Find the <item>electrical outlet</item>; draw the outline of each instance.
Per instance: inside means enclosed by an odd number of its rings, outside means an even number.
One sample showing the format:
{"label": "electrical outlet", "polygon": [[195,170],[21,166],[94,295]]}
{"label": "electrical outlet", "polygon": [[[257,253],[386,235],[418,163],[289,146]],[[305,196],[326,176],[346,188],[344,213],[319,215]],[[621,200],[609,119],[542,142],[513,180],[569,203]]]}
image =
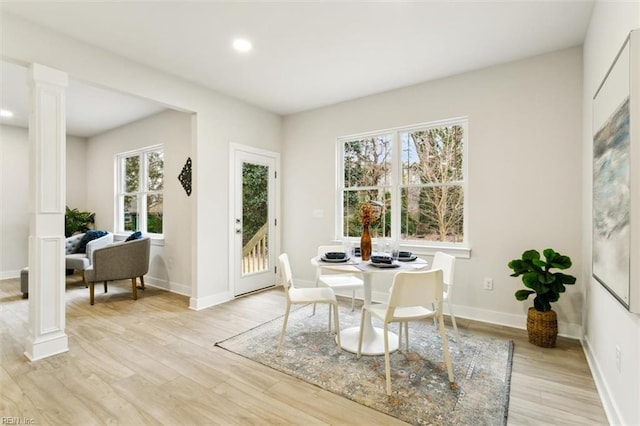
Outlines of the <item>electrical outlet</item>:
{"label": "electrical outlet", "polygon": [[493,290],[493,279],[491,278],[485,277],[484,280],[484,289],[487,290]]}
{"label": "electrical outlet", "polygon": [[616,367],[618,372],[621,373],[621,350],[619,346],[616,346],[615,351],[615,359]]}

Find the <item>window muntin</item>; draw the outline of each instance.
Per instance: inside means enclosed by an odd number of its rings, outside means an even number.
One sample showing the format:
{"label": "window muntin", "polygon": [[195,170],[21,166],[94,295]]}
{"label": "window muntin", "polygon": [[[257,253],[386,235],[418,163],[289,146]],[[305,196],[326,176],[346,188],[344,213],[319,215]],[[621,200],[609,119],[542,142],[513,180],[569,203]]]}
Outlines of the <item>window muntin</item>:
{"label": "window muntin", "polygon": [[339,183],[338,194],[342,237],[357,237],[361,235],[362,229],[358,216],[358,207],[361,203],[375,201],[381,218],[370,226],[373,237],[390,237],[407,244],[447,244],[462,245],[465,241],[465,152],[466,119],[457,119],[445,122],[431,123],[372,134],[340,138],[340,164],[343,178]]}
{"label": "window muntin", "polygon": [[163,199],[164,163],[162,146],[155,146],[117,155],[118,175],[117,231],[122,232],[128,232],[139,231],[151,234],[163,234]]}

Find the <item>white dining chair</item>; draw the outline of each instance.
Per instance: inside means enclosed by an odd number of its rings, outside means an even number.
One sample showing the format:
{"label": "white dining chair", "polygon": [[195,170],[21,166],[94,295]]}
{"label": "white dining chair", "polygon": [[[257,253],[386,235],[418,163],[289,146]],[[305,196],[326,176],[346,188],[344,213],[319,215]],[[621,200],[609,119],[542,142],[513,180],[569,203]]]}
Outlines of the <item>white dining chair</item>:
{"label": "white dining chair", "polygon": [[431,269],[439,269],[443,271],[443,302],[447,302],[449,313],[456,336],[456,344],[459,350],[460,348],[460,337],[457,326],[452,301],[452,296],[455,271],[455,257],[451,255],[441,252],[436,252],[433,261]]}
{"label": "white dining chair", "polygon": [[[351,310],[354,311],[356,290],[363,288],[364,284],[362,279],[351,273],[322,273],[322,268],[318,267],[316,274],[316,287],[322,285],[330,288],[335,291],[342,290],[351,290],[352,294],[351,305]],[[318,247],[318,258],[329,252],[345,252],[344,246],[340,245],[323,245]],[[315,312],[315,305],[314,307],[314,314]]]}
{"label": "white dining chair", "polygon": [[[405,323],[409,321],[430,318],[436,318],[442,341],[443,353],[447,369],[448,377],[452,388],[455,387],[453,372],[442,312],[443,292],[442,270],[430,270],[426,271],[406,272],[398,272],[394,277],[387,304],[369,304],[362,307],[361,322],[363,321],[367,312],[373,317],[378,318],[383,323],[386,388],[387,395],[391,395],[391,384],[388,325],[393,322]],[[357,358],[361,357],[363,334],[361,328],[358,347]],[[408,352],[408,327],[405,326],[406,349]],[[400,329],[399,338],[400,342],[402,332]]]}
{"label": "white dining chair", "polygon": [[283,253],[279,257],[280,270],[283,278],[282,284],[284,287],[286,298],[286,309],[276,354],[280,356],[280,351],[283,343],[291,307],[291,305],[298,304],[324,303],[329,305],[329,322],[328,329],[331,333],[331,323],[332,309],[334,320],[337,346],[339,351],[341,350],[339,321],[338,310],[338,304],[333,290],[327,287],[317,288],[298,288],[294,286],[291,269],[287,253]]}

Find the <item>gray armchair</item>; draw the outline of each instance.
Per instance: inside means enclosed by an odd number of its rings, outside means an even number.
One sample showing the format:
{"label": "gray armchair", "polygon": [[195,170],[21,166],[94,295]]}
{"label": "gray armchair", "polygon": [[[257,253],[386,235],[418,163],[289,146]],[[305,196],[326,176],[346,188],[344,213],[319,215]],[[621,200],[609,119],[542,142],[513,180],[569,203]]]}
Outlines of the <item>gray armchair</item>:
{"label": "gray armchair", "polygon": [[104,282],[104,292],[107,293],[107,282],[115,280],[131,279],[132,287],[133,299],[137,301],[137,291],[136,278],[140,277],[141,287],[144,291],[144,276],[148,271],[149,267],[150,249],[150,238],[147,237],[140,239],[111,244],[93,251],[93,262],[84,272],[84,277],[90,288],[90,304],[94,305],[94,286],[96,282]]}

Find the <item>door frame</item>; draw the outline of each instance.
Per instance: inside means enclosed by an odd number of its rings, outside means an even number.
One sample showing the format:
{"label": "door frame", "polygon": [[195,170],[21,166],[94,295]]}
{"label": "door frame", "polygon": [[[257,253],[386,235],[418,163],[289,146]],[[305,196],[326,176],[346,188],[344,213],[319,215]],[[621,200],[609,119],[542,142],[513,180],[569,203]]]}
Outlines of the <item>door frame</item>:
{"label": "door frame", "polygon": [[[235,162],[237,153],[243,152],[270,158],[274,161],[275,182],[274,183],[274,219],[277,225],[274,228],[273,236],[270,232],[273,246],[271,247],[277,255],[280,251],[281,232],[280,205],[280,194],[281,190],[280,179],[280,153],[231,142],[229,152],[229,181],[228,236],[229,270],[228,276],[229,278],[229,292],[235,299],[236,277],[235,269],[241,266],[236,264],[237,257],[234,253],[235,247],[235,208],[237,200],[236,193],[236,173]],[[273,269],[278,265],[274,259]],[[274,277],[274,282],[277,286],[277,277]]]}

